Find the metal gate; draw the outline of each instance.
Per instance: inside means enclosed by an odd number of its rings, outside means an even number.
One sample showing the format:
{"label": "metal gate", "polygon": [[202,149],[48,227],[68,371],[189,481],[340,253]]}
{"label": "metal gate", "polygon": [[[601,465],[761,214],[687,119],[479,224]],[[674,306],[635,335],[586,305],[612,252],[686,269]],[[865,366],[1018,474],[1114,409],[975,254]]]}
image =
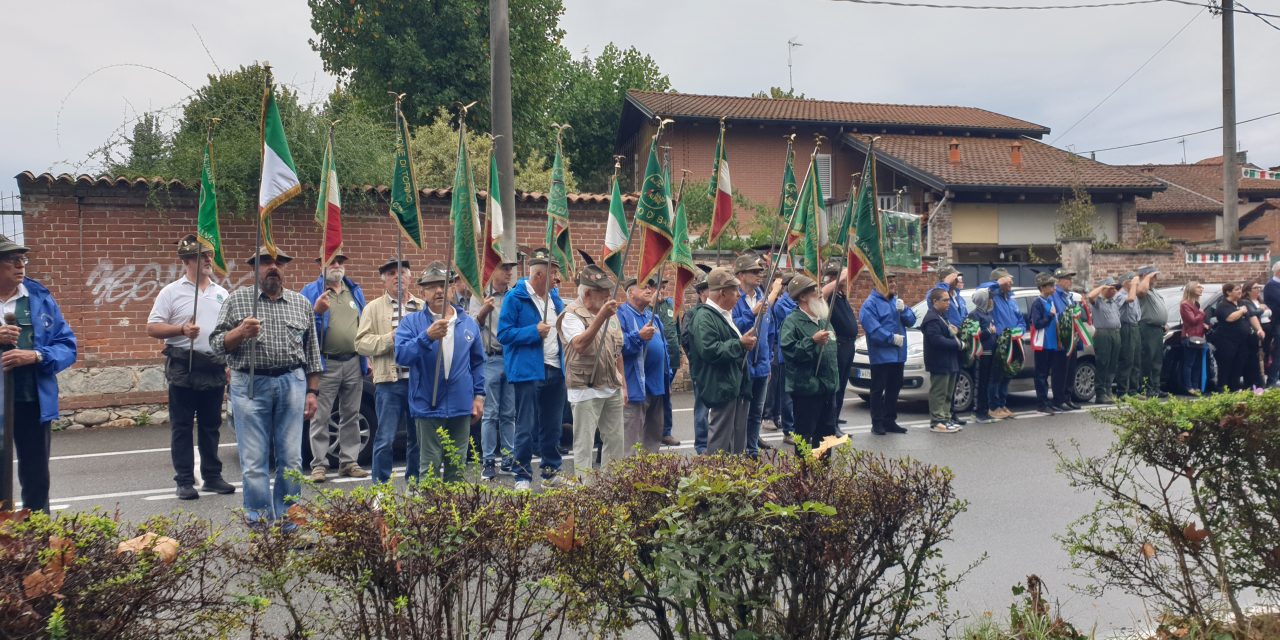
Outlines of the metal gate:
{"label": "metal gate", "polygon": [[991,271],[997,268],[1003,268],[1009,271],[1013,278],[1015,287],[1034,287],[1035,274],[1042,273],[1051,273],[1062,265],[1055,263],[954,263],[950,265],[957,269],[964,278],[967,288],[971,288],[981,283],[988,281]]}

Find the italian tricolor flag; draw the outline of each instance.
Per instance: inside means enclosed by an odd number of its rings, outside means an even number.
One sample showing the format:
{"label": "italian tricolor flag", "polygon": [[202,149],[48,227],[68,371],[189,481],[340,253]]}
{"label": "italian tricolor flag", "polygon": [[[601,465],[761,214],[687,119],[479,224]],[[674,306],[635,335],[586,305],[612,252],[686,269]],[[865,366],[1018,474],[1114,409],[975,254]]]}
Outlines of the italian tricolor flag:
{"label": "italian tricolor flag", "polygon": [[606,265],[620,281],[623,277],[624,263],[624,249],[629,239],[629,235],[619,182],[615,171],[612,181],[612,186],[609,215],[607,219],[605,232],[603,258]]}
{"label": "italian tricolor flag", "polygon": [[714,201],[714,206],[709,237],[709,243],[714,244],[727,228],[733,216],[732,207],[732,191],[727,154],[725,147],[725,124],[721,119],[719,136],[716,144],[715,157],[710,187],[711,195]]}
{"label": "italian tricolor flag", "polygon": [[271,78],[268,74],[263,102],[262,129],[263,152],[259,199],[259,211],[261,230],[264,245],[274,260],[278,252],[271,235],[270,214],[278,207],[301,192],[301,186],[294,161],[291,155],[275,98]]}
{"label": "italian tricolor flag", "polygon": [[342,249],[342,235],[340,190],[333,155],[332,129],[331,127],[322,162],[322,172],[316,211],[316,220],[322,231],[323,237],[322,244],[321,263],[325,267],[332,263],[335,257]]}
{"label": "italian tricolor flag", "polygon": [[491,148],[489,168],[489,185],[486,202],[486,210],[485,227],[487,231],[484,235],[483,246],[483,264],[481,278],[481,288],[486,289],[489,285],[492,274],[502,263],[501,242],[504,231],[503,212],[501,204],[501,190],[499,178],[498,165],[494,151]]}

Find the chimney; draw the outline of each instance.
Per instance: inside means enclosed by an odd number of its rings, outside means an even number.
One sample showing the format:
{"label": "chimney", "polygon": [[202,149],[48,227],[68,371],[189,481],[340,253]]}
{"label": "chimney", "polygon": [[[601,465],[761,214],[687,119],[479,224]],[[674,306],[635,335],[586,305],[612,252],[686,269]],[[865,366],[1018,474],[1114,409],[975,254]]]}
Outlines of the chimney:
{"label": "chimney", "polygon": [[1022,151],[1022,145],[1020,141],[1016,141],[1010,146],[1011,152],[1011,164],[1016,169],[1021,169],[1023,166]]}
{"label": "chimney", "polygon": [[952,138],[949,143],[949,164],[957,164],[961,164],[960,144],[957,139]]}

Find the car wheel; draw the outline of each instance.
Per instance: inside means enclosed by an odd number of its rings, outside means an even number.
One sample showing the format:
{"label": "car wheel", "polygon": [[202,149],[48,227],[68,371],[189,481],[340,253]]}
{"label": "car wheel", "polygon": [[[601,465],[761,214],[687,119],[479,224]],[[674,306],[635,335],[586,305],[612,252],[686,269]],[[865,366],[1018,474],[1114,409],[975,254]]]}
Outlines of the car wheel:
{"label": "car wheel", "polygon": [[954,413],[959,414],[967,411],[973,406],[975,397],[974,386],[974,380],[970,372],[966,370],[962,370],[957,375],[956,385],[952,408]]}
{"label": "car wheel", "polygon": [[868,394],[858,394],[858,396],[862,401],[863,402],[869,404],[872,397]]}
{"label": "car wheel", "polygon": [[1096,368],[1092,360],[1080,361],[1077,364],[1074,378],[1072,382],[1072,389],[1074,398],[1080,402],[1087,402],[1093,399],[1095,394],[1096,374],[1097,376]]}
{"label": "car wheel", "polygon": [[[358,464],[367,468],[371,463],[373,445],[375,438],[377,426],[376,410],[372,395],[366,394],[362,397],[361,408],[356,421],[359,434],[359,446],[356,458]],[[337,468],[339,464],[337,434],[339,415],[336,406],[329,416],[328,432],[329,440],[325,464],[330,468]],[[311,469],[313,459],[310,447],[310,433],[311,425],[309,421],[304,423],[302,443],[302,469]]]}

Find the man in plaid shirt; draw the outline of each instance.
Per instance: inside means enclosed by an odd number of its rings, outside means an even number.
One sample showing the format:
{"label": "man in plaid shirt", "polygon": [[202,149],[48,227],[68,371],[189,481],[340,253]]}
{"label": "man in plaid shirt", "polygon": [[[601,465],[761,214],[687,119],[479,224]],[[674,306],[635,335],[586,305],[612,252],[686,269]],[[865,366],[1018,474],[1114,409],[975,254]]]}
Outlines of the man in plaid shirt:
{"label": "man in plaid shirt", "polygon": [[[254,288],[245,286],[230,294],[222,309],[216,326],[210,336],[210,346],[216,355],[224,355],[231,372],[230,392],[243,484],[244,507],[251,522],[269,524],[284,518],[287,504],[300,495],[300,485],[286,476],[287,470],[300,471],[303,422],[316,415],[318,387],[322,365],[311,304],[300,293],[283,288],[282,270],[293,258],[279,251],[273,260],[264,246],[245,263],[257,269],[261,285],[254,314]],[[270,480],[271,455],[275,456],[276,477],[273,490]],[[292,529],[288,522],[281,526]]]}

